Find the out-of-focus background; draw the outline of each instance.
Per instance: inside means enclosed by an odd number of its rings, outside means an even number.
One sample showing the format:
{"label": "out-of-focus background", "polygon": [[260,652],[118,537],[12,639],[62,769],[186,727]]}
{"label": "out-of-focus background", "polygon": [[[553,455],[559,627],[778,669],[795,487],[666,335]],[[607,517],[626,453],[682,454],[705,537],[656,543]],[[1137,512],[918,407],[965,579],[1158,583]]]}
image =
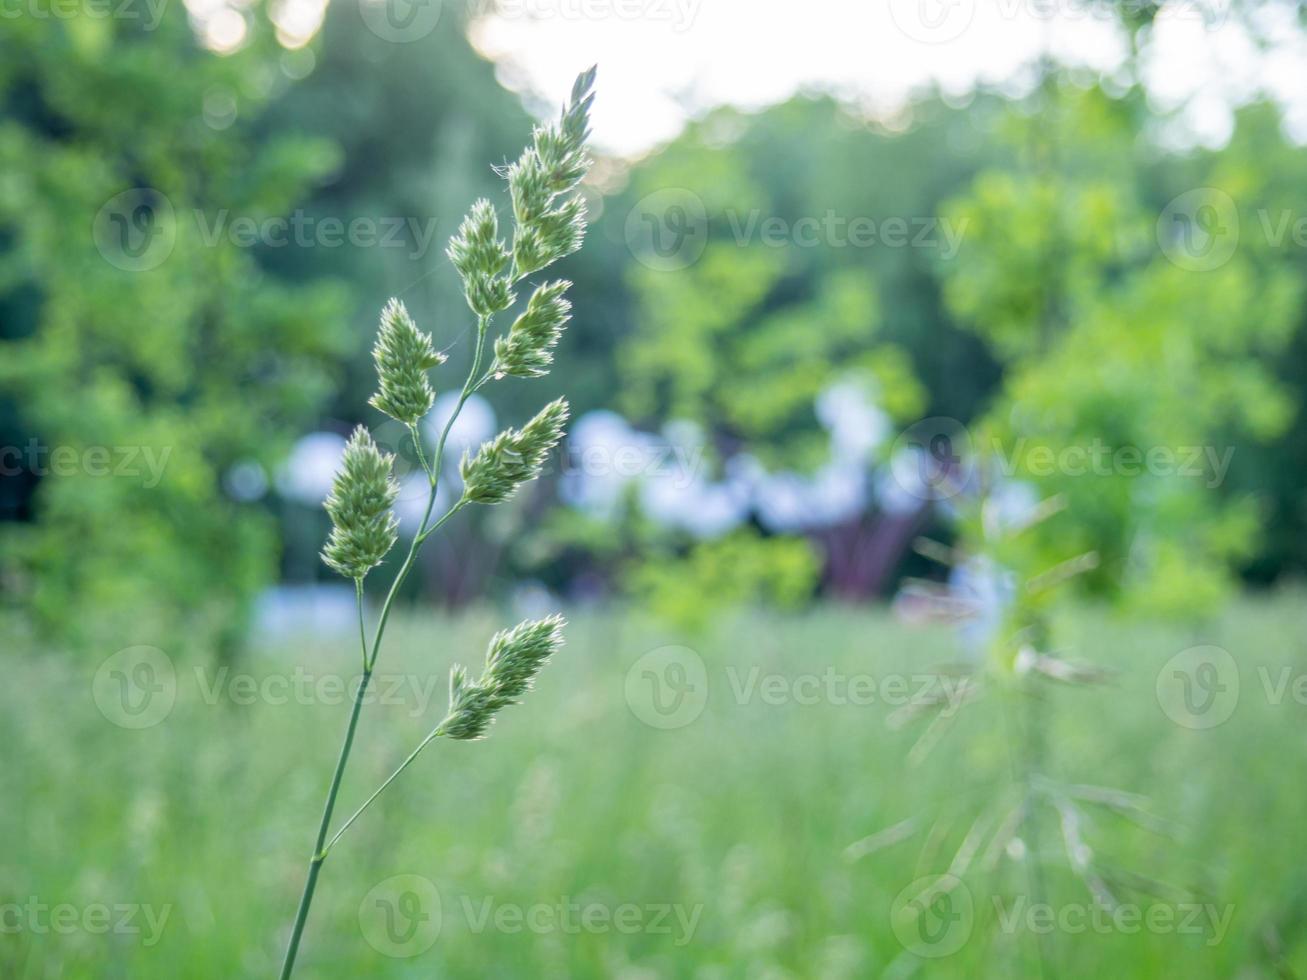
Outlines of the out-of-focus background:
{"label": "out-of-focus background", "polygon": [[[471,201],[485,194],[508,212],[499,175],[585,67],[599,63],[587,245],[560,265],[576,309],[547,380],[500,382],[472,398],[450,436],[453,459],[563,393],[574,405],[570,434],[539,480],[502,508],[465,510],[429,543],[406,586],[342,799],[351,810],[440,718],[450,662],[476,663],[496,627],[560,608],[572,619],[567,648],[485,744],[437,744],[351,833],[329,863],[306,937],[300,975],[643,977],[1084,976],[1297,977],[1307,972],[1307,893],[1297,779],[1307,761],[1307,620],[1298,583],[1307,564],[1307,23],[1297,2],[1217,0],[809,0],[0,0],[0,797],[0,975],[22,977],[265,977],[277,967],[355,673],[353,589],[322,565],[323,502],[348,432],[362,421],[398,459],[402,528],[417,527],[427,486],[403,428],[368,407],[377,312],[395,296],[448,354],[430,426],[443,425],[471,356],[472,319],[443,249]],[[390,583],[393,560],[368,578],[370,613]]]}

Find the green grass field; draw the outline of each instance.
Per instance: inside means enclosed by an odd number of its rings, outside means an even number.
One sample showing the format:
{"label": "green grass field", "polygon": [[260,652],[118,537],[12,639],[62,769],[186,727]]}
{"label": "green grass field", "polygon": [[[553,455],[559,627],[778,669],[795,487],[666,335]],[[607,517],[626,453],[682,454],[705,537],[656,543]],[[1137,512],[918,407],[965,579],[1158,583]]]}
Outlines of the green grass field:
{"label": "green grass field", "polygon": [[[1307,612],[1300,594],[1242,602],[1213,623],[1189,630],[1114,621],[1083,611],[1066,626],[1076,654],[1120,670],[1110,687],[1057,689],[1045,707],[1049,777],[1146,794],[1164,830],[1090,806],[1084,833],[1099,859],[1175,887],[1161,896],[1117,894],[1140,913],[1106,925],[1068,863],[1055,813],[1046,812],[1038,850],[965,875],[966,902],[948,907],[950,955],[924,958],[906,950],[892,916],[914,879],[946,871],[991,801],[1011,792],[1012,703],[995,696],[970,705],[924,761],[907,762],[921,728],[890,729],[885,720],[921,674],[959,655],[952,632],[908,629],[883,613],[828,609],[798,617],[741,616],[692,641],[635,616],[577,613],[567,646],[524,705],[504,712],[485,743],[435,743],[344,839],[325,866],[297,977],[1006,977],[1038,975],[1037,948],[1048,976],[1284,978],[1307,973],[1307,832],[1298,785],[1307,769],[1307,683]],[[337,685],[355,668],[357,649],[345,640],[262,650],[228,674],[178,658],[175,703],[158,724],[132,731],[107,721],[95,664],[17,650],[3,658],[0,891],[0,977],[193,978],[275,975],[348,707]],[[442,716],[449,662],[476,664],[499,618],[483,612],[451,620],[413,616],[397,619],[379,665],[381,702],[368,705],[342,796],[339,823]],[[1226,723],[1202,731],[1174,723],[1158,704],[1157,674],[1176,653],[1199,642],[1223,646],[1239,661],[1237,701]],[[896,839],[860,857],[849,846],[891,826]],[[1040,877],[1054,925],[1029,908]],[[645,657],[668,643],[695,647]]]}

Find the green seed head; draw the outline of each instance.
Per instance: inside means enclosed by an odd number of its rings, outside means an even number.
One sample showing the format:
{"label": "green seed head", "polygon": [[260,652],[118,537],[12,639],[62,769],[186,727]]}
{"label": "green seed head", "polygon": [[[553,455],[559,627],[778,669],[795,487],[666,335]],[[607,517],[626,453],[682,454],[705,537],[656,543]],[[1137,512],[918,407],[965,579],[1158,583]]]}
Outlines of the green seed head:
{"label": "green seed head", "polygon": [[379,383],[379,391],[368,401],[372,406],[406,425],[416,424],[432,407],[435,396],[426,371],[445,362],[445,356],[435,350],[430,335],[419,331],[401,301],[392,298],[383,311],[378,336],[373,352]]}
{"label": "green seed head", "polygon": [[569,412],[566,400],[561,398],[546,406],[520,430],[509,429],[482,445],[475,456],[465,453],[460,464],[460,471],[464,484],[464,497],[472,502],[492,505],[509,499],[522,484],[536,478],[545,459],[562,437]]}
{"label": "green seed head", "polygon": [[519,698],[528,691],[541,668],[562,645],[565,622],[561,616],[553,615],[543,620],[525,621],[510,629],[496,633],[488,647],[484,672],[478,681],[469,681],[465,668],[455,665],[450,674],[450,708],[446,717],[437,728],[437,733],[453,739],[466,740],[483,737],[498,711],[505,706],[517,703]]}
{"label": "green seed head", "polygon": [[569,102],[557,123],[536,128],[534,135],[534,149],[544,176],[545,187],[552,194],[562,194],[574,188],[588,173],[591,163],[585,152],[585,144],[589,136],[589,114],[594,98],[592,91],[597,69],[593,67],[576,78]]}
{"label": "green seed head", "polygon": [[572,197],[557,208],[547,210],[528,224],[519,225],[514,241],[514,262],[520,274],[526,275],[544,268],[579,249],[584,239],[586,213],[584,202],[578,197]]}
{"label": "green seed head", "polygon": [[379,451],[366,428],[359,426],[354,431],[344,450],[341,470],[337,474],[324,505],[334,525],[322,553],[323,561],[346,578],[361,579],[384,558],[397,539],[397,521],[391,509],[399,488],[392,476],[393,456]]}
{"label": "green seed head", "polygon": [[532,295],[525,310],[513,324],[507,336],[498,338],[495,344],[496,361],[492,372],[497,376],[511,376],[527,378],[544,376],[553,360],[553,351],[570,316],[571,305],[564,295],[571,284],[563,279],[540,286]]}
{"label": "green seed head", "polygon": [[527,275],[549,265],[580,248],[585,226],[585,208],[579,197],[573,197],[556,207],[556,199],[575,188],[588,172],[591,164],[584,147],[589,135],[589,113],[593,103],[593,87],[596,71],[593,67],[576,78],[570,101],[557,123],[535,128],[534,143],[506,172],[516,223],[513,245],[514,267],[519,275]]}
{"label": "green seed head", "polygon": [[510,256],[498,234],[497,216],[491,203],[483,198],[475,202],[448,246],[447,255],[462,277],[469,306],[480,316],[489,316],[510,306],[515,298],[505,274]]}

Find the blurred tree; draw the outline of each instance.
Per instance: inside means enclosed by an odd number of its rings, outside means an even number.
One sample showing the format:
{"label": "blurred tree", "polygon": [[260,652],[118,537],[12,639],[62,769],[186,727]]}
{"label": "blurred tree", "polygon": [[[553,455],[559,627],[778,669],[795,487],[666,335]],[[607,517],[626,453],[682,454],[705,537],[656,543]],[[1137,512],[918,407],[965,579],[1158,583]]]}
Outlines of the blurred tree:
{"label": "blurred tree", "polygon": [[1100,555],[1098,570],[1085,579],[1099,592],[1120,597],[1130,605],[1184,616],[1209,612],[1230,586],[1232,564],[1250,559],[1259,543],[1256,501],[1222,489],[1234,447],[1275,438],[1292,418],[1292,403],[1266,364],[1289,342],[1302,300],[1300,284],[1286,269],[1260,263],[1248,249],[1214,254],[1216,229],[1191,228],[1224,193],[1217,184],[1158,211],[1149,207],[1138,179],[1149,151],[1135,137],[1144,103],[1138,91],[1118,99],[1050,73],[1048,84],[1031,98],[1040,110],[1017,106],[1008,129],[1027,150],[1022,169],[985,173],[949,211],[970,228],[959,261],[942,269],[949,305],[1008,365],[1002,393],[975,429],[977,448],[1004,476],[1034,482],[1042,495],[1059,494],[1068,504],[1065,513],[1030,532],[1035,549],[1022,576],[1091,549]]}
{"label": "blurred tree", "polygon": [[[622,388],[617,405],[640,424],[687,418],[701,426],[720,474],[732,459],[754,459],[768,470],[811,474],[830,459],[830,437],[816,411],[817,398],[839,381],[858,383],[891,421],[907,422],[927,409],[970,416],[998,376],[982,344],[953,327],[940,305],[933,265],[953,257],[961,230],[941,225],[938,205],[995,155],[982,134],[1002,103],[988,94],[951,105],[938,95],[927,95],[886,126],[833,99],[804,96],[754,115],[725,108],[711,113],[658,153],[633,167],[626,190],[607,201],[605,228],[609,241],[621,241],[635,260],[626,273],[634,307],[617,353]],[[823,558],[823,578],[830,591],[850,599],[882,591],[918,525],[917,512],[883,514],[872,501],[867,512],[808,533]],[[682,542],[689,568],[712,565],[700,546]],[[668,580],[661,574],[634,577],[644,583]],[[763,554],[765,539],[748,553]]]}
{"label": "blurred tree", "polygon": [[4,529],[3,588],[10,600],[28,605],[44,628],[65,638],[127,643],[216,643],[229,654],[244,634],[250,598],[276,574],[276,533],[260,497],[287,440],[316,409],[331,385],[330,366],[341,352],[339,291],[318,285],[292,287],[267,274],[250,246],[262,221],[286,213],[311,180],[332,168],[335,155],[320,141],[277,136],[253,143],[250,122],[271,93],[288,81],[278,68],[284,57],[254,9],[245,14],[249,35],[241,52],[223,58],[201,48],[182,5],[159,5],[157,23],[61,8],[57,16],[27,7],[6,19],[0,45],[0,379],[5,395],[5,472],[19,471],[19,495],[35,490],[30,502],[6,504]]}
{"label": "blurred tree", "polygon": [[[1301,189],[1307,181],[1307,148],[1286,137],[1282,113],[1269,103],[1257,102],[1239,111],[1228,146],[1194,155],[1150,180],[1151,199],[1159,214],[1173,201],[1196,188],[1210,188],[1228,194],[1228,202],[1210,191],[1206,196],[1235,220],[1227,230],[1241,259],[1269,279],[1302,281],[1307,270],[1307,215],[1301,205]],[[1263,361],[1278,383],[1276,389],[1293,397],[1294,421],[1272,438],[1240,444],[1226,492],[1256,496],[1266,533],[1257,540],[1255,553],[1245,565],[1245,574],[1255,582],[1269,582],[1283,575],[1307,573],[1307,485],[1302,478],[1307,469],[1307,404],[1307,305],[1299,301],[1292,312],[1294,333],[1286,345],[1279,338],[1263,352]]]}

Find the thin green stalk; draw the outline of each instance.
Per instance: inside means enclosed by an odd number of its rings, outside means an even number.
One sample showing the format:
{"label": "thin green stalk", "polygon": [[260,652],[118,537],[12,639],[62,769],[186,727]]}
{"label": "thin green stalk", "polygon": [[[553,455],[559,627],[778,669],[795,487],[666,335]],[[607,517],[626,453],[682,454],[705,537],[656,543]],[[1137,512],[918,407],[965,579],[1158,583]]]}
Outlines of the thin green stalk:
{"label": "thin green stalk", "polygon": [[416,423],[409,425],[409,429],[413,442],[416,454],[421,465],[428,476],[429,483],[434,483],[437,478],[426,458],[422,446],[422,442],[419,428]]}
{"label": "thin green stalk", "polygon": [[356,592],[360,613],[360,631],[364,660],[361,682],[357,687],[345,736],[327,796],[302,895],[281,971],[281,980],[287,980],[291,975],[321,868],[328,854],[324,848],[336,800],[353,744],[364,696],[370,681],[393,602],[414,563],[418,549],[429,535],[462,507],[461,501],[431,527],[427,527],[436,500],[445,444],[453,424],[473,390],[483,353],[489,317],[480,317],[478,324],[477,344],[472,366],[458,402],[442,430],[432,466],[431,488],[420,525],[422,529],[414,538],[384,602],[369,655],[362,623],[362,584],[356,579]]}
{"label": "thin green stalk", "polygon": [[404,761],[352,815],[345,821],[324,848],[324,857],[349,828],[368,808],[395,779],[412,763],[428,744],[441,734],[441,730],[437,729],[431,732],[412,752]]}
{"label": "thin green stalk", "polygon": [[362,579],[355,579],[357,610],[363,669],[367,670],[367,644],[364,617],[364,597]]}
{"label": "thin green stalk", "polygon": [[[371,678],[371,666],[366,661],[366,642],[364,638],[365,664],[361,681],[356,690],[347,729],[324,806],[313,853],[280,976],[282,980],[288,980],[291,974],[322,864],[325,859],[323,848],[334,807],[355,735],[365,693]],[[361,617],[362,613],[362,584],[356,580],[358,587],[356,591]]]}
{"label": "thin green stalk", "polygon": [[[1040,720],[1032,703],[1039,698],[1027,682],[1012,677],[1007,695],[1016,699],[1012,712],[1003,712],[1008,726],[1009,757],[1014,781],[1022,788],[1024,810],[1018,832],[1026,845],[1026,882],[1032,907],[1046,903],[1046,890],[1040,850],[1042,846],[1041,824],[1037,812],[1039,802],[1034,784],[1038,774],[1040,753],[1035,743],[1042,737],[1037,730]],[[1039,935],[1034,938],[1035,963],[1038,977],[1046,978],[1052,961],[1046,937]]]}

